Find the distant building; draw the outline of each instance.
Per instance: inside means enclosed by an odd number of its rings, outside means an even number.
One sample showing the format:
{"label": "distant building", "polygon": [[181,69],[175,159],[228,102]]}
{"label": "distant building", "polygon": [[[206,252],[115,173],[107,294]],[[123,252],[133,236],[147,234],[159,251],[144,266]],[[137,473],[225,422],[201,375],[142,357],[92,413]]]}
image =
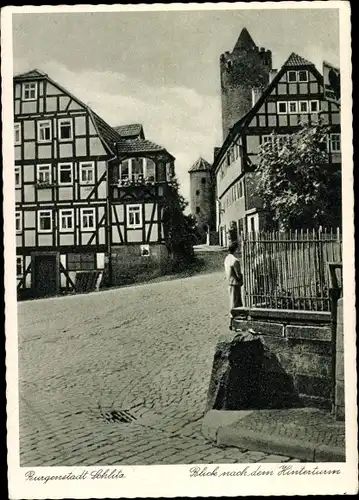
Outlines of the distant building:
{"label": "distant building", "polygon": [[164,148],[146,140],[142,126],[138,124],[111,127],[87,105],[38,69],[14,77],[14,115],[16,260],[17,289],[20,295],[46,296],[77,289],[77,279],[83,271],[104,272],[110,284],[123,283],[124,269],[135,274],[137,269],[158,265],[167,255],[163,217],[164,201],[173,194],[169,182],[174,174],[174,158]]}
{"label": "distant building", "polygon": [[204,159],[200,157],[189,170],[190,180],[190,212],[196,217],[201,240],[204,244],[208,232],[214,229],[215,224],[214,203],[214,184],[213,182],[211,165]]}
{"label": "distant building", "polygon": [[225,246],[228,242],[228,230],[234,226],[238,234],[242,231],[256,231],[266,229],[266,216],[262,209],[261,202],[255,195],[255,171],[260,145],[274,138],[271,134],[275,132],[284,143],[287,136],[299,130],[302,123],[318,124],[319,114],[323,123],[330,125],[330,132],[328,138],[329,163],[336,169],[341,169],[340,112],[338,105],[324,100],[323,85],[323,78],[313,63],[293,53],[271,80],[261,95],[255,97],[253,107],[235,124],[227,135],[220,151],[216,155],[213,168],[216,181],[217,213],[217,229],[220,234],[220,243]]}
{"label": "distant building", "polygon": [[252,88],[261,90],[267,84],[272,67],[272,51],[257,47],[246,28],[244,28],[241,32],[232,52],[226,52],[220,56],[221,101],[222,107],[222,122],[223,140],[225,139],[232,126],[252,108],[253,103]]}

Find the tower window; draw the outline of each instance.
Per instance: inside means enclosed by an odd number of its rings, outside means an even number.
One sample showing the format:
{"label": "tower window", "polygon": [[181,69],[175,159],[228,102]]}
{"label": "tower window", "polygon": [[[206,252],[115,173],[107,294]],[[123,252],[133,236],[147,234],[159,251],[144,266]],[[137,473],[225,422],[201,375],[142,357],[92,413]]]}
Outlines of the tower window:
{"label": "tower window", "polygon": [[196,209],[196,214],[199,214],[200,212],[200,207],[197,206]]}
{"label": "tower window", "polygon": [[196,190],[196,195],[199,195],[200,194],[200,190]]}
{"label": "tower window", "polygon": [[202,184],[206,184],[206,178],[201,178],[201,182]]}

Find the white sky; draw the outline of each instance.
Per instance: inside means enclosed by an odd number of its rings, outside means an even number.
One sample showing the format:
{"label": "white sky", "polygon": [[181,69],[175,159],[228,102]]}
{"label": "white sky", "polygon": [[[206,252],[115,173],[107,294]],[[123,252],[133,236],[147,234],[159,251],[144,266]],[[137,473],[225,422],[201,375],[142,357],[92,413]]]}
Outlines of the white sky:
{"label": "white sky", "polygon": [[320,72],[324,59],[339,67],[339,33],[338,10],[283,9],[272,10],[132,12],[49,14],[13,14],[13,29],[14,72],[21,72],[36,68],[40,69],[88,104],[111,125],[142,122],[147,138],[163,146],[176,157],[176,170],[185,198],[189,196],[189,177],[187,171],[200,155],[212,162],[213,146],[221,146],[221,127],[219,59],[221,53],[232,49],[242,28],[246,27],[257,45],[273,51],[273,68],[279,68],[292,51],[315,63]]}

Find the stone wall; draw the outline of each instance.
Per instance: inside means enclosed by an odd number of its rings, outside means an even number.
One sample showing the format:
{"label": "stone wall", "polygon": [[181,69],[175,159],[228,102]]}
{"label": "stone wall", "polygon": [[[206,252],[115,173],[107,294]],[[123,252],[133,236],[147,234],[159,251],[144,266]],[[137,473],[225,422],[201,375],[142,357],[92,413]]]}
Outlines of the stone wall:
{"label": "stone wall", "polygon": [[336,338],[336,359],[335,382],[335,405],[334,409],[336,420],[344,420],[345,413],[344,390],[344,343],[343,320],[343,300],[342,298],[338,300],[337,313]]}
{"label": "stone wall", "polygon": [[149,245],[149,255],[141,255],[141,244],[125,245],[116,247],[112,247],[110,259],[110,270],[108,270],[108,276],[111,270],[112,276],[112,285],[121,285],[154,278],[163,274],[167,271],[168,259],[168,253],[164,244],[153,244]]}
{"label": "stone wall", "polygon": [[[331,318],[330,313],[284,310],[238,308],[233,310],[232,333],[225,341],[221,340],[217,346],[207,404],[207,408],[236,410],[254,408],[277,408],[301,406],[308,406],[331,409],[333,380]],[[251,362],[249,366],[246,351],[250,352]],[[229,391],[238,395],[234,397],[228,396]],[[245,376],[242,368],[243,364],[247,367]]]}

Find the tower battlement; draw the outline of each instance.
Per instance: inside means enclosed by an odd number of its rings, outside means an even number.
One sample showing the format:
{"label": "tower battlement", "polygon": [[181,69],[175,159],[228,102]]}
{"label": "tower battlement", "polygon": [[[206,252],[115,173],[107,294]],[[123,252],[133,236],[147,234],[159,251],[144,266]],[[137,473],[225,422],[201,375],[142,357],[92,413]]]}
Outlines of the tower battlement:
{"label": "tower battlement", "polygon": [[222,131],[224,140],[232,126],[252,108],[252,88],[263,88],[269,83],[269,74],[272,68],[272,55],[271,51],[256,45],[246,28],[244,28],[241,32],[232,52],[227,51],[220,55],[220,61],[221,89],[222,107]]}

